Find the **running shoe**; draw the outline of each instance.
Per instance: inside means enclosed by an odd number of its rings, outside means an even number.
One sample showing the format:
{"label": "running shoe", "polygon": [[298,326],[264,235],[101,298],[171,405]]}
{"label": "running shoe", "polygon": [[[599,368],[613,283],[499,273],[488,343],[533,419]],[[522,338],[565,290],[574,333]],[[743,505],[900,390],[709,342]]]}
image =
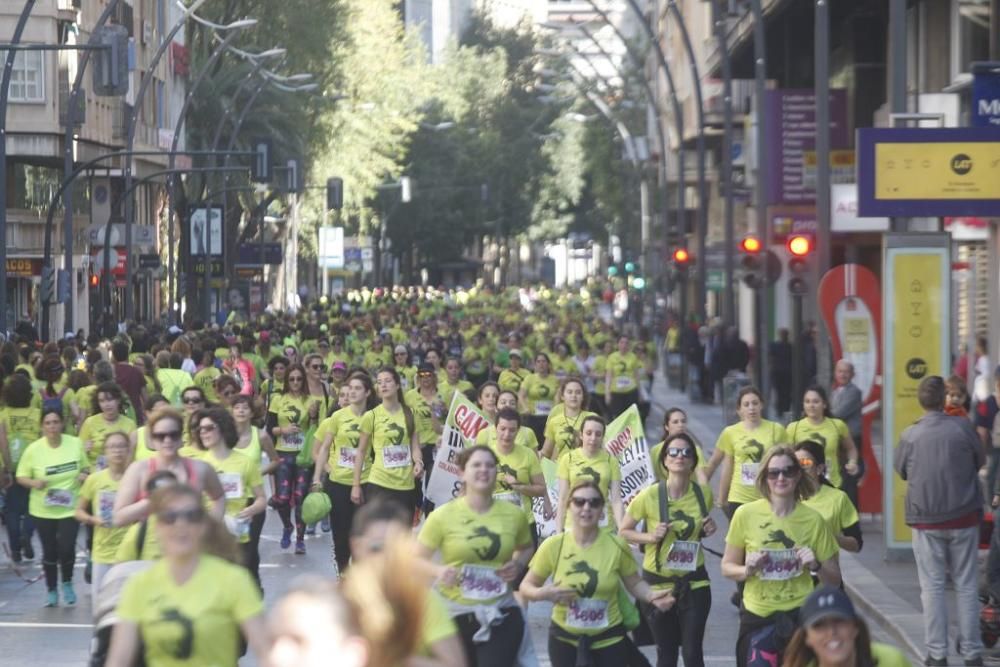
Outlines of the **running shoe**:
{"label": "running shoe", "polygon": [[58,594],[56,590],[50,590],[47,594],[46,602],[45,607],[49,608],[58,607]]}
{"label": "running shoe", "polygon": [[302,555],[306,554],[306,548],[305,541],[300,539],[296,541],[295,550],[295,555]]}
{"label": "running shoe", "polygon": [[310,536],[315,536],[316,534],[316,524],[311,524],[306,528],[305,533],[305,535]]}
{"label": "running shoe", "polygon": [[67,605],[75,605],[77,601],[76,594],[71,581],[62,583],[62,596]]}
{"label": "running shoe", "polygon": [[291,545],[291,540],[292,528],[287,528],[283,530],[280,545],[281,549],[288,549]]}
{"label": "running shoe", "polygon": [[22,538],[22,551],[23,555],[26,560],[33,560],[35,557],[35,553],[30,538]]}
{"label": "running shoe", "polygon": [[321,524],[321,529],[323,533],[331,533],[331,527],[329,517],[322,519]]}

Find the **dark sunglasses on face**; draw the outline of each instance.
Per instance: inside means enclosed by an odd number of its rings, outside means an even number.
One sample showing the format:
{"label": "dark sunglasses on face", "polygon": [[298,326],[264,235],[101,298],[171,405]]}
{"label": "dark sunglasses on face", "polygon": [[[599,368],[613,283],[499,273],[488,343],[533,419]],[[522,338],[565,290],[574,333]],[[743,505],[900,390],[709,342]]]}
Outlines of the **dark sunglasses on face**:
{"label": "dark sunglasses on face", "polygon": [[157,515],[158,521],[167,525],[173,525],[179,520],[183,520],[190,524],[199,523],[203,521],[205,517],[204,509],[199,507],[183,510],[168,510]]}
{"label": "dark sunglasses on face", "polygon": [[676,458],[694,458],[694,452],[690,448],[684,447],[669,447],[667,451],[668,456]]}
{"label": "dark sunglasses on face", "polygon": [[152,439],[157,442],[162,442],[168,439],[174,441],[178,441],[181,439],[182,435],[180,431],[174,430],[175,431],[157,432],[151,433]]}
{"label": "dark sunglasses on face", "polygon": [[183,403],[189,405],[201,404],[204,401],[200,398],[194,397],[187,397],[183,399]]}
{"label": "dark sunglasses on face", "polygon": [[290,377],[288,378],[288,382],[302,382],[303,378],[299,376],[293,376],[295,377]]}
{"label": "dark sunglasses on face", "polygon": [[311,371],[312,370],[324,371],[326,370],[326,366],[322,365],[314,364],[310,366]]}
{"label": "dark sunglasses on face", "polygon": [[600,497],[580,498],[582,497],[574,497],[570,500],[574,506],[578,508],[582,508],[586,505],[588,505],[593,509],[598,509],[604,506],[604,499]]}
{"label": "dark sunglasses on face", "polygon": [[768,468],[767,473],[767,478],[771,480],[777,480],[779,476],[783,476],[787,479],[794,479],[799,473],[799,468],[795,466],[788,466],[781,468]]}

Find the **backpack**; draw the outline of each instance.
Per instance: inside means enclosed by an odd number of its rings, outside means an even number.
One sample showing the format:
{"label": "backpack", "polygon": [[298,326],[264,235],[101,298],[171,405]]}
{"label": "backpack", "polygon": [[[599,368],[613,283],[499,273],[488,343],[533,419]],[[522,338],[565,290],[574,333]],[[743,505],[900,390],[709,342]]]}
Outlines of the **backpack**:
{"label": "backpack", "polygon": [[46,412],[50,410],[56,411],[61,415],[65,414],[64,411],[63,397],[68,389],[66,387],[56,394],[48,397],[44,388],[40,390],[40,394],[42,401],[42,413]]}

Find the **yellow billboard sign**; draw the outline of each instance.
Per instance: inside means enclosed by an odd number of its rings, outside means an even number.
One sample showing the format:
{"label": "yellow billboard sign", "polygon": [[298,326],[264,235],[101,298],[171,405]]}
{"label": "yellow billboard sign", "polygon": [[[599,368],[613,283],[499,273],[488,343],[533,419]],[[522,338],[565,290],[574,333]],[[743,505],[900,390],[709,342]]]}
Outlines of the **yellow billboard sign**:
{"label": "yellow billboard sign", "polygon": [[1000,142],[879,142],[874,145],[874,199],[879,200],[977,200],[1000,199]]}

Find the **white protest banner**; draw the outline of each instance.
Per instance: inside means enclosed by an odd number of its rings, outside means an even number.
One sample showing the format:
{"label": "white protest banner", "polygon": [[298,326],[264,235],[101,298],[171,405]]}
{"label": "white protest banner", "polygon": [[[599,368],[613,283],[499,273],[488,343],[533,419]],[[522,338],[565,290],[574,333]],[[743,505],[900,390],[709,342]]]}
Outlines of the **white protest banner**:
{"label": "white protest banner", "polygon": [[632,405],[606,428],[604,448],[619,460],[622,475],[621,486],[623,504],[626,508],[640,491],[654,481],[653,469],[649,457],[642,421],[636,406]]}
{"label": "white protest banner", "polygon": [[482,412],[460,392],[455,392],[439,443],[425,496],[438,507],[460,495],[462,489],[461,480],[461,472],[457,464],[457,457],[466,447],[474,445],[478,433],[488,427],[490,423]]}
{"label": "white protest banner", "polygon": [[545,480],[546,491],[554,513],[550,516],[546,517],[544,510],[544,497],[536,497],[532,499],[532,507],[540,539],[544,539],[556,533],[555,512],[558,505],[558,491],[557,468],[556,463],[547,458],[543,458],[540,462]]}

